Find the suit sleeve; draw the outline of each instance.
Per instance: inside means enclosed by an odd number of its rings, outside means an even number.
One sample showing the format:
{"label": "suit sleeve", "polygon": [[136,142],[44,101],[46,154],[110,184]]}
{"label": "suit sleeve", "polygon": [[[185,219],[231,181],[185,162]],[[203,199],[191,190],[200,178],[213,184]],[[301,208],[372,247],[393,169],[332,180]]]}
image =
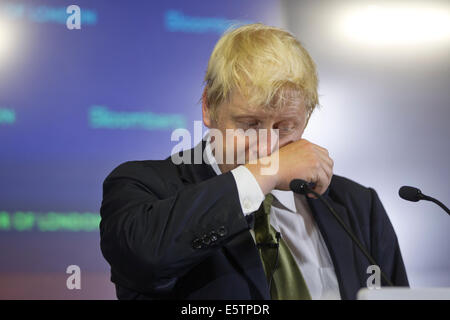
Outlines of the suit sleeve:
{"label": "suit sleeve", "polygon": [[131,163],[125,163],[114,170],[104,181],[100,229],[102,254],[111,266],[112,282],[143,293],[158,294],[170,291],[178,279],[215,250],[238,234],[250,228],[240,206],[236,184],[231,171],[196,184],[188,185],[167,197],[161,196],[165,183],[156,172],[153,181],[144,184]]}
{"label": "suit sleeve", "polygon": [[[372,198],[372,206],[371,210],[372,228],[371,236],[372,250],[372,254],[377,262],[380,264],[380,268],[385,272],[395,286],[409,286],[409,284],[405,267],[400,249],[398,240],[393,227],[385,210],[375,190],[371,188],[369,188]],[[382,285],[386,285],[383,280]]]}

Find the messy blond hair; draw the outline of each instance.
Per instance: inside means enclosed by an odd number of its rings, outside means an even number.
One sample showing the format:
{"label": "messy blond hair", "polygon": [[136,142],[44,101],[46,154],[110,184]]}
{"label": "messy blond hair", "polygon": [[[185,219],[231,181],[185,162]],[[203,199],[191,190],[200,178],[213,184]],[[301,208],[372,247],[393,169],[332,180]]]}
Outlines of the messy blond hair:
{"label": "messy blond hair", "polygon": [[251,106],[277,107],[303,99],[306,109],[308,119],[318,103],[318,79],[314,62],[299,41],[290,33],[282,29],[259,23],[229,29],[218,41],[211,55],[205,77],[206,93],[205,99],[214,117],[218,106],[228,99],[232,90],[237,89],[247,100]]}

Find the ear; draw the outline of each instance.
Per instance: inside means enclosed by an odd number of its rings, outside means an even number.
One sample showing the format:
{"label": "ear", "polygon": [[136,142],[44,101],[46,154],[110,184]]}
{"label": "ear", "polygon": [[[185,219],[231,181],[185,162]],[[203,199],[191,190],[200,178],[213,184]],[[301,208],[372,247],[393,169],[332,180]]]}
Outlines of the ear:
{"label": "ear", "polygon": [[207,96],[207,89],[205,86],[202,97],[202,112],[203,122],[206,127],[211,128],[212,122],[212,118],[211,111],[208,104],[207,103],[206,94]]}

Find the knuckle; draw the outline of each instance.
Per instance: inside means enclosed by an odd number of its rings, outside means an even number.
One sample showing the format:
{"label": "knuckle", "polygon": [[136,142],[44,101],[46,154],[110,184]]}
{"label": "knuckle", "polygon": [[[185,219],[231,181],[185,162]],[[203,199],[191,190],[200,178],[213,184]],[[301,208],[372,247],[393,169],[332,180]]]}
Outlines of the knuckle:
{"label": "knuckle", "polygon": [[309,164],[312,169],[317,169],[318,165],[318,160],[315,158],[313,158],[311,159]]}
{"label": "knuckle", "polygon": [[317,159],[315,159],[313,163],[315,169],[319,169],[321,166],[321,164],[319,160]]}
{"label": "knuckle", "polygon": [[302,139],[300,140],[303,144],[307,144],[311,142],[310,141],[306,139]]}

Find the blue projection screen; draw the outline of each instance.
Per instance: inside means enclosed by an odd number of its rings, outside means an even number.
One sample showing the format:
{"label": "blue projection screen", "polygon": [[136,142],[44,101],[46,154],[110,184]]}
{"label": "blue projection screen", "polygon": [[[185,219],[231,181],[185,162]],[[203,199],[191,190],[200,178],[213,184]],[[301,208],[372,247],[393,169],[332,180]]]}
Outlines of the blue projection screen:
{"label": "blue projection screen", "polygon": [[[254,22],[278,25],[278,1],[108,1],[104,0],[62,1],[2,1],[0,5],[0,243],[1,260],[0,267],[0,298],[115,298],[114,288],[109,279],[109,267],[100,252],[98,229],[103,180],[112,169],[126,160],[157,159],[168,157],[174,145],[169,138],[175,128],[191,128],[194,120],[201,120],[200,98],[209,55],[221,34],[232,25]],[[68,265],[79,265],[86,284],[81,292],[69,291],[65,286]],[[77,4],[81,10],[81,29],[68,29],[67,22],[73,12],[67,13],[67,6]]]}

